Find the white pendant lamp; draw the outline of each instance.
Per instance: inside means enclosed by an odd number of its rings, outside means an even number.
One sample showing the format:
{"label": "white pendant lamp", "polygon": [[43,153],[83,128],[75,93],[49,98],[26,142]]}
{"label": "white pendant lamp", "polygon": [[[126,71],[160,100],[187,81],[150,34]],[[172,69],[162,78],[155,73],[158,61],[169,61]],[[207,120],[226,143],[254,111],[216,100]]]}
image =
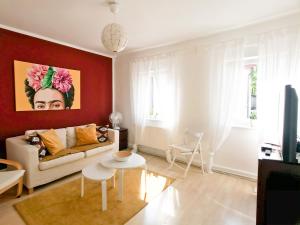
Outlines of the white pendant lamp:
{"label": "white pendant lamp", "polygon": [[[127,35],[123,28],[120,24],[115,23],[111,23],[107,25],[103,28],[102,35],[102,42],[105,48],[113,52],[120,52],[125,49],[126,46],[128,41]],[[119,4],[116,0],[112,0],[108,2],[109,7],[111,12],[115,15],[119,12]]]}

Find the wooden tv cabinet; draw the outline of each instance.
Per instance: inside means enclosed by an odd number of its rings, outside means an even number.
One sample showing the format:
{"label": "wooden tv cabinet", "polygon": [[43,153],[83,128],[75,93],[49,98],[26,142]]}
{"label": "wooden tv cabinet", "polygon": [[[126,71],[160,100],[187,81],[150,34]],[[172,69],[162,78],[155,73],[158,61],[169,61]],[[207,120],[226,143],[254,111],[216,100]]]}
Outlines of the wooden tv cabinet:
{"label": "wooden tv cabinet", "polygon": [[[264,152],[259,153],[258,170],[257,193],[257,204],[256,225],[282,224],[288,225],[291,224],[298,224],[300,220],[300,164],[287,163],[283,162],[280,151],[279,150],[273,151],[270,156],[265,156]],[[288,218],[294,221],[293,217],[297,217],[298,222],[286,221],[283,223],[278,221],[282,219],[277,217],[283,217]],[[279,214],[275,212],[279,209]],[[296,216],[293,214],[297,210]],[[290,203],[286,203],[287,200]]]}

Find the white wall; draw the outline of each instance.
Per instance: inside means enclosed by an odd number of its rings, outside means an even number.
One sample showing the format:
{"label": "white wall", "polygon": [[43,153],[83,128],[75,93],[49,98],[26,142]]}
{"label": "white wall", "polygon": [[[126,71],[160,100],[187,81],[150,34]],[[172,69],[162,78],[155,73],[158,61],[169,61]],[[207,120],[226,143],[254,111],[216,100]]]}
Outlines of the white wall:
{"label": "white wall", "polygon": [[[180,77],[182,98],[181,97],[180,127],[184,129],[187,127],[193,130],[198,130],[207,131],[208,127],[208,105],[210,104],[208,98],[208,63],[207,46],[208,44],[243,36],[250,37],[266,31],[300,23],[300,14],[295,14],[275,20],[254,25],[239,29],[221,33],[213,36],[190,41],[173,45],[131,53],[124,54],[116,58],[115,91],[115,110],[120,111],[123,115],[124,119],[122,126],[129,128],[129,140],[131,144],[133,139],[131,130],[132,124],[130,98],[130,87],[129,82],[130,78],[129,69],[129,61],[136,57],[158,54],[171,51],[178,52],[182,57],[183,72]],[[237,128],[232,129],[231,134],[215,157],[215,168],[221,170],[250,177],[255,178],[257,173],[257,157],[258,143],[256,130],[247,128]],[[164,130],[153,127],[146,128],[144,144],[157,149],[166,150],[168,143]],[[207,135],[204,140],[204,146],[207,156]]]}

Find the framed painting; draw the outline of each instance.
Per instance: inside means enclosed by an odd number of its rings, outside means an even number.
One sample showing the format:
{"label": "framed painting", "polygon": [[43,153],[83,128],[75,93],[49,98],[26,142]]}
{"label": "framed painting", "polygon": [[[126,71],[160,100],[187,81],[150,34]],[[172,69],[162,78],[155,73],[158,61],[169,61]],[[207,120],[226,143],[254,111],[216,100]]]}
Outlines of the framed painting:
{"label": "framed painting", "polygon": [[15,99],[16,111],[53,110],[61,110],[80,109],[80,71],[51,66],[18,61],[14,60],[14,67],[15,91]]}

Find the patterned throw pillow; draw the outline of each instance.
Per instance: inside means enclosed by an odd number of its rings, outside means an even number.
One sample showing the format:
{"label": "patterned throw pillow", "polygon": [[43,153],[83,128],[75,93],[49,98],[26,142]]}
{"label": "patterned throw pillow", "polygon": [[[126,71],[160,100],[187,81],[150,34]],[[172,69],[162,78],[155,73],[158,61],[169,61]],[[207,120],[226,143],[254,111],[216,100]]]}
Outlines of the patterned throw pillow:
{"label": "patterned throw pillow", "polygon": [[49,155],[49,153],[42,140],[40,136],[35,132],[36,133],[33,133],[26,137],[26,140],[28,144],[33,145],[39,149],[39,159],[42,160],[45,156]]}
{"label": "patterned throw pillow", "polygon": [[97,134],[97,138],[100,143],[106,142],[108,139],[108,131],[109,125],[105,125],[107,126],[97,126],[96,128]]}

